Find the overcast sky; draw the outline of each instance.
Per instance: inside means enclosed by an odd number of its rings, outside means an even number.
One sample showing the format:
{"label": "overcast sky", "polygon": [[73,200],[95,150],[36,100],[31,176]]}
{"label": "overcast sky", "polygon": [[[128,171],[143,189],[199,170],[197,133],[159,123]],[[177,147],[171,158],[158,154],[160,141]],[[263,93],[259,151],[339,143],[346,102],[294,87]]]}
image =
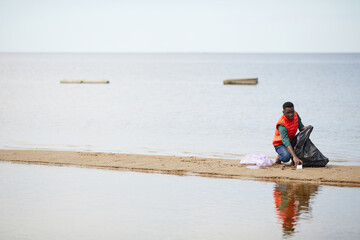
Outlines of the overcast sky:
{"label": "overcast sky", "polygon": [[0,52],[156,52],[360,52],[360,0],[196,0],[56,0],[0,0]]}

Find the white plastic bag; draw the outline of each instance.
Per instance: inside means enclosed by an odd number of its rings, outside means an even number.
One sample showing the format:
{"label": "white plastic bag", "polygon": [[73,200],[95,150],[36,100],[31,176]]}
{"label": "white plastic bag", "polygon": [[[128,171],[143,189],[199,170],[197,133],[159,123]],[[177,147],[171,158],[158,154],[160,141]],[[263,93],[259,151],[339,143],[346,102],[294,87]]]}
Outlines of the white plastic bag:
{"label": "white plastic bag", "polygon": [[240,165],[241,164],[255,165],[259,167],[263,167],[273,165],[273,160],[264,155],[248,154],[240,161]]}

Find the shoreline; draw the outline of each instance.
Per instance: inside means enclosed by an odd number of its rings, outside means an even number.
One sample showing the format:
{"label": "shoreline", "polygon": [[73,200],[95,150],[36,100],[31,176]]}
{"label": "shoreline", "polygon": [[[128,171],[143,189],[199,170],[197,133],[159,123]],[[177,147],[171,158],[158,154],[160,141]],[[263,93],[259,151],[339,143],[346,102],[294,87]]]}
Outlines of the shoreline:
{"label": "shoreline", "polygon": [[175,156],[149,155],[114,153],[93,152],[38,150],[0,150],[0,161],[16,163],[39,164],[44,165],[69,166],[127,171],[168,174],[184,176],[196,176],[220,178],[238,179],[281,182],[293,182],[319,184],[324,185],[343,186],[360,187],[360,166],[352,166],[328,165],[323,168],[305,168],[301,170],[297,170],[290,166],[280,165],[275,165],[254,170],[246,168],[246,165],[239,164],[240,160],[233,159]]}

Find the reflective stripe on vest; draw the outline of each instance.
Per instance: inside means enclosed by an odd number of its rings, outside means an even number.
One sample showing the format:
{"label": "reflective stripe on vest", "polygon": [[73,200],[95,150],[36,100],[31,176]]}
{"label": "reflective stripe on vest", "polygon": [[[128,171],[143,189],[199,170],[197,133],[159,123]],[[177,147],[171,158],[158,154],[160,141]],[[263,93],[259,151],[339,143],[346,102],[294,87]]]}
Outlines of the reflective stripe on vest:
{"label": "reflective stripe on vest", "polygon": [[297,112],[295,112],[294,117],[295,118],[291,121],[286,118],[284,114],[281,116],[276,125],[275,134],[273,141],[273,145],[276,146],[283,144],[280,133],[278,129],[278,127],[280,124],[286,127],[286,128],[288,132],[288,136],[291,142],[295,136],[298,128],[298,119]]}

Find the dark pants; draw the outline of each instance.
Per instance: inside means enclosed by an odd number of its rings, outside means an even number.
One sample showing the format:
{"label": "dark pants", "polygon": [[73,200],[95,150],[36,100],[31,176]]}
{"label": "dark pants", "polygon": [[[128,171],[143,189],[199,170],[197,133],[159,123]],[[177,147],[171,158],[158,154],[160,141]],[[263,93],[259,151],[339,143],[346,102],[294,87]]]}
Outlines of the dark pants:
{"label": "dark pants", "polygon": [[289,161],[292,157],[288,150],[287,149],[282,143],[281,145],[275,146],[275,149],[276,151],[279,155],[279,160],[282,162],[289,162]]}

